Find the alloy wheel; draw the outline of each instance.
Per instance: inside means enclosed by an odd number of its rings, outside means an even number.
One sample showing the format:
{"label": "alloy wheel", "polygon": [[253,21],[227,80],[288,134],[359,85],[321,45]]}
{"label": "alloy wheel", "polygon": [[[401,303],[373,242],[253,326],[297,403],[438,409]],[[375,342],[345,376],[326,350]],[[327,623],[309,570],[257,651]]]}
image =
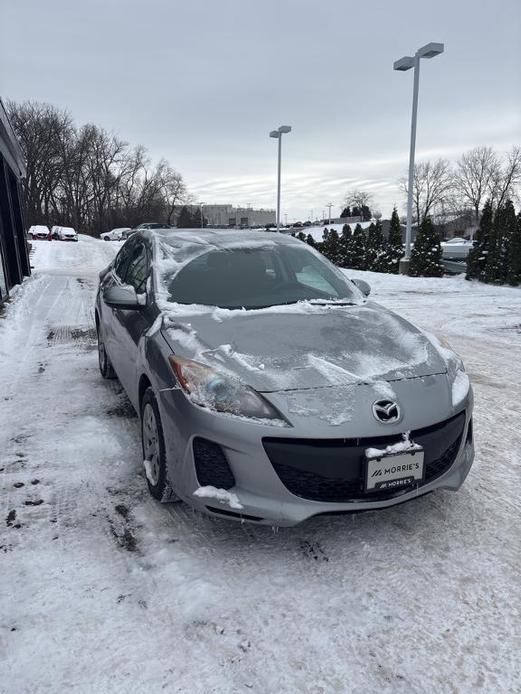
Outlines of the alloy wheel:
{"label": "alloy wheel", "polygon": [[148,463],[147,476],[151,485],[155,486],[159,483],[160,469],[160,453],[158,427],[154,409],[150,403],[146,403],[143,411],[142,422],[142,433],[144,457]]}

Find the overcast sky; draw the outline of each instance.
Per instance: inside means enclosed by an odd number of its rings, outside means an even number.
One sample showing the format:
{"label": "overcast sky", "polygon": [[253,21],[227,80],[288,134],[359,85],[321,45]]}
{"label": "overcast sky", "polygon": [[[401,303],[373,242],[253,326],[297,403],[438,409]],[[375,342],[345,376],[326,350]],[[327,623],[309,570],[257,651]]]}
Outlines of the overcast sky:
{"label": "overcast sky", "polygon": [[437,157],[457,158],[461,152],[477,145],[490,145],[502,151],[521,143],[521,0],[357,0],[81,0],[0,0],[0,97],[18,100],[35,99],[69,109],[78,123],[95,122],[134,144],[145,144],[154,160],[164,156],[182,173],[198,201],[275,207],[276,141],[267,137],[270,129],[289,123],[294,131],[283,140],[283,182],[282,211],[289,219],[308,219],[312,207],[320,215],[327,201],[334,202],[336,214],[347,189],[362,188],[374,192],[375,206],[388,216],[394,202],[403,210],[403,199],[396,182],[407,168],[413,72],[393,72],[392,61],[431,41],[445,42],[445,54],[421,63],[417,156],[421,159]]}

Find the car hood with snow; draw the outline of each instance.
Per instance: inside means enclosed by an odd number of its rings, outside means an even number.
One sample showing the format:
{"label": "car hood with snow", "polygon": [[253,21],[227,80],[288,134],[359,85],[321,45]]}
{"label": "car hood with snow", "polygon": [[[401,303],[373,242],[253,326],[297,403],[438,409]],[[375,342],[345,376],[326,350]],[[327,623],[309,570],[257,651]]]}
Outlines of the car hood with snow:
{"label": "car hood with snow", "polygon": [[251,311],[216,309],[200,313],[196,307],[181,306],[163,315],[163,334],[176,354],[200,362],[237,377],[260,392],[272,392],[400,380],[447,372],[446,360],[434,341],[401,317],[373,302],[357,305],[319,305],[307,302]]}

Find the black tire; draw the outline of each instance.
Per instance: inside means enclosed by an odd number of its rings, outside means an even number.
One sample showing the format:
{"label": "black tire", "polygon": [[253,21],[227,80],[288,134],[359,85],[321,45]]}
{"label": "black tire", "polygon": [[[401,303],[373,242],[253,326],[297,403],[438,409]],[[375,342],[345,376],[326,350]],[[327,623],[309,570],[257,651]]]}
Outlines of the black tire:
{"label": "black tire", "polygon": [[105,348],[103,338],[100,327],[98,324],[97,329],[98,351],[98,360],[99,368],[101,375],[105,379],[114,379],[117,377],[116,373],[113,368]]}
{"label": "black tire", "polygon": [[110,238],[108,237],[104,237],[103,240],[106,241],[110,241]]}
{"label": "black tire", "polygon": [[[153,391],[150,386],[144,393],[141,403],[140,412],[143,461],[148,461],[149,467],[145,470],[148,488],[151,495],[157,500],[164,503],[179,500],[169,481],[167,472],[166,455],[162,425],[158,405]],[[151,418],[154,420],[153,431],[151,431],[149,423]],[[155,447],[155,456],[151,454]],[[155,441],[150,440],[155,437]]]}

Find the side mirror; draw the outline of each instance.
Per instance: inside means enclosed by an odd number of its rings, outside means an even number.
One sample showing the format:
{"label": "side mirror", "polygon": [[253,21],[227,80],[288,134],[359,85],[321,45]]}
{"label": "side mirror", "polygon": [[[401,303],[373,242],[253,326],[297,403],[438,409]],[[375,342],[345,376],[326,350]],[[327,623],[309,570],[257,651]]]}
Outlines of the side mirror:
{"label": "side mirror", "polygon": [[136,293],[135,289],[128,285],[123,286],[113,286],[106,288],[103,292],[103,300],[108,306],[125,310],[138,310],[144,307],[146,301],[143,301],[142,297]]}
{"label": "side mirror", "polygon": [[352,279],[351,281],[355,284],[362,293],[365,296],[369,296],[371,289],[370,285],[365,281],[360,279]]}

